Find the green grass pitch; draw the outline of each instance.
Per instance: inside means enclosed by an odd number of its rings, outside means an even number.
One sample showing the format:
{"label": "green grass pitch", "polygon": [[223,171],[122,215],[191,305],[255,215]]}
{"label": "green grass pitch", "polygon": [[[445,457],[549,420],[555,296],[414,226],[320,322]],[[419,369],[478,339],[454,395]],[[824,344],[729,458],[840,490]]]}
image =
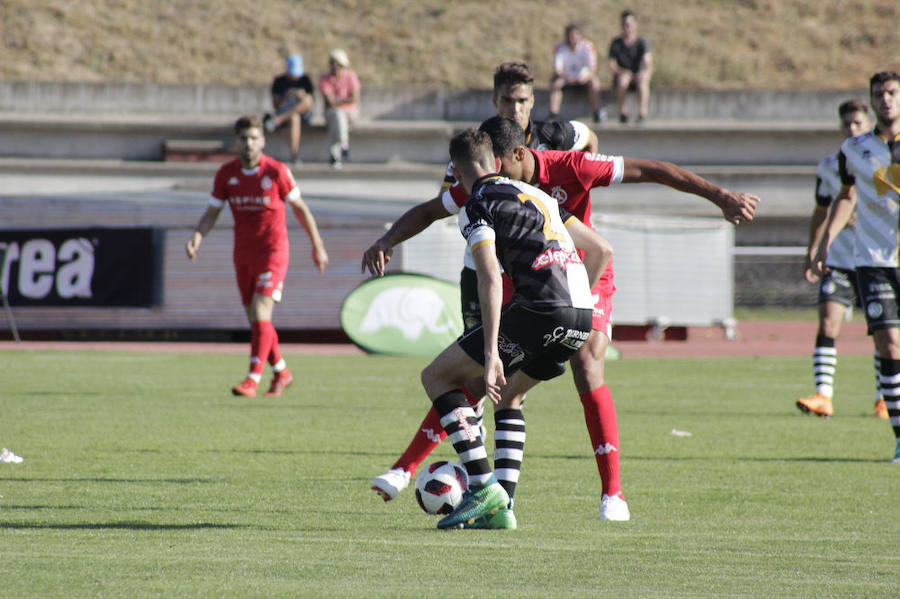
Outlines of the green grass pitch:
{"label": "green grass pitch", "polygon": [[[622,524],[596,521],[601,486],[569,373],[531,392],[525,406],[529,436],[516,507],[520,528],[515,531],[437,531],[435,518],[421,513],[410,490],[386,505],[369,490],[370,480],[393,462],[422,418],[427,405],[417,379],[424,360],[360,356],[286,356],[298,381],[281,399],[239,400],[227,392],[245,370],[245,357],[231,355],[0,350],[0,443],[26,458],[24,464],[0,464],[0,597],[743,597],[895,597],[900,583],[900,467],[889,463],[895,444],[888,424],[871,416],[872,358],[842,356],[838,365],[836,416],[828,421],[799,414],[792,401],[812,390],[809,358],[623,360],[608,363],[607,377],[618,408],[624,485],[633,520]],[[452,448],[443,444],[431,459],[453,458]],[[692,436],[672,436],[673,428]]]}

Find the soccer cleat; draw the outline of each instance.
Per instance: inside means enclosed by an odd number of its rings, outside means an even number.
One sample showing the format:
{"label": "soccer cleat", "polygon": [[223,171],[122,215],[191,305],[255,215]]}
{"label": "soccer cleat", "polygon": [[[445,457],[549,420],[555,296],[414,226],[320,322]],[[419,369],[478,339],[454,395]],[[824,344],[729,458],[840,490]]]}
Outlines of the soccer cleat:
{"label": "soccer cleat", "polygon": [[464,493],[462,500],[455,510],[439,521],[437,525],[438,529],[458,528],[462,527],[467,523],[471,524],[480,516],[496,514],[501,508],[505,508],[509,502],[509,497],[505,489],[498,483],[496,478],[492,476],[489,483],[483,487],[476,489],[471,488]]}
{"label": "soccer cleat", "polygon": [[20,463],[24,461],[22,457],[17,455],[7,448],[3,447],[5,448],[0,449],[0,463]]}
{"label": "soccer cleat", "polygon": [[375,491],[386,503],[396,497],[398,493],[408,487],[410,482],[411,474],[407,471],[401,468],[393,468],[387,472],[373,479],[371,489]]}
{"label": "soccer cleat", "polygon": [[626,521],[630,520],[630,512],[626,502],[620,493],[609,496],[605,494],[602,496],[600,509],[598,518],[602,520],[615,521]]}
{"label": "soccer cleat", "polygon": [[893,459],[892,458],[891,463],[900,464],[900,440],[898,440],[897,445]]}
{"label": "soccer cleat", "polygon": [[826,418],[833,416],[833,406],[832,399],[817,393],[813,395],[805,398],[799,398],[796,402],[797,407],[805,413],[810,413]]}
{"label": "soccer cleat", "polygon": [[257,394],[258,383],[249,377],[232,388],[232,394],[236,396],[242,396],[251,398],[255,398]]}
{"label": "soccer cleat", "polygon": [[874,402],[874,413],[877,418],[882,419],[888,419],[889,415],[883,398],[880,398]]}
{"label": "soccer cleat", "polygon": [[264,395],[268,397],[280,397],[284,389],[291,385],[293,381],[293,377],[290,371],[286,368],[274,374],[269,389]]}
{"label": "soccer cleat", "polygon": [[517,528],[517,523],[515,515],[512,509],[508,508],[500,508],[500,509],[467,522],[463,524],[463,528],[470,529],[478,529],[513,530]]}

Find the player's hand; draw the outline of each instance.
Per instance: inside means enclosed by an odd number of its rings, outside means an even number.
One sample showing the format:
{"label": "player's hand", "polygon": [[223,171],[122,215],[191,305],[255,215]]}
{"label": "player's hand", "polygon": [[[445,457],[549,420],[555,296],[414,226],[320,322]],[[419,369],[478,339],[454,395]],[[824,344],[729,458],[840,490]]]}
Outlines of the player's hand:
{"label": "player's hand", "polygon": [[197,257],[197,252],[199,248],[199,243],[195,243],[193,237],[187,241],[185,248],[188,257],[191,261],[195,261]]}
{"label": "player's hand", "polygon": [[803,270],[805,279],[810,283],[814,283],[818,281],[819,277],[812,269],[812,264],[814,259],[814,255],[807,254],[804,259]]}
{"label": "player's hand", "polygon": [[491,400],[495,405],[499,404],[501,397],[501,390],[507,383],[502,362],[496,353],[490,356],[486,356],[485,363],[485,372],[484,376],[486,393]]}
{"label": "player's hand", "polygon": [[374,243],[364,252],[361,264],[361,272],[365,273],[367,269],[372,276],[383,276],[387,264],[391,259],[393,252],[391,247],[379,240]]}
{"label": "player's hand", "polygon": [[812,258],[810,270],[811,275],[817,278],[822,276],[831,270],[824,264],[827,256],[827,249],[822,245],[820,245],[814,257]]}
{"label": "player's hand", "polygon": [[329,261],[328,255],[324,247],[319,246],[313,248],[312,253],[312,261],[317,267],[322,274]]}
{"label": "player's hand", "polygon": [[757,196],[741,192],[737,192],[725,191],[725,195],[723,200],[720,205],[725,220],[737,226],[742,221],[752,221],[755,215],[756,208],[760,200]]}

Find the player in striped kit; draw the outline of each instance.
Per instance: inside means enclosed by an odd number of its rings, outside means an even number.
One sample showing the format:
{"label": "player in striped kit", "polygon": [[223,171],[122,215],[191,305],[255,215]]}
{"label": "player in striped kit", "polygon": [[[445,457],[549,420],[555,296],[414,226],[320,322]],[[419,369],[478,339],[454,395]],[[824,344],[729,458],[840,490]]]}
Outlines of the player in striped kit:
{"label": "player in striped kit", "polygon": [[[831,269],[820,280],[818,299],[819,309],[819,321],[812,362],[816,389],[813,395],[796,399],[796,405],[800,410],[827,418],[833,415],[833,397],[834,375],[837,363],[837,350],[835,342],[839,335],[842,322],[849,308],[860,305],[855,268],[855,241],[851,222],[835,239],[828,252],[827,266]],[[826,157],[819,162],[816,173],[815,206],[811,219],[806,257],[804,263],[804,272],[808,281],[815,282],[820,278],[811,271],[811,263],[825,227],[829,207],[839,192],[841,187],[837,152]],[[871,130],[871,125],[866,104],[858,100],[848,100],[840,105],[838,109],[842,132],[845,138],[855,137]],[[876,387],[875,394],[875,415],[881,418],[887,418],[887,411],[877,385],[879,360],[876,352],[874,359]]]}
{"label": "player in striped kit", "polygon": [[[477,275],[478,295],[482,309],[483,325],[464,334],[436,358],[422,373],[422,383],[469,477],[469,487],[456,509],[438,523],[438,528],[462,527],[503,529],[516,528],[507,493],[490,468],[476,416],[461,387],[477,377],[482,380],[489,398],[502,409],[518,409],[525,392],[542,380],[549,380],[563,373],[566,359],[583,345],[590,334],[593,302],[590,291],[606,268],[612,251],[605,240],[562,210],[557,202],[535,187],[498,176],[500,161],[494,155],[489,134],[469,128],[453,138],[449,148],[457,177],[469,197],[459,215],[459,227],[467,243]],[[512,280],[513,292],[511,301],[501,310],[502,296],[501,267]],[[576,251],[576,246],[586,251],[583,262]]]}
{"label": "player in striped kit", "polygon": [[880,361],[879,384],[895,437],[896,447],[892,462],[900,464],[900,300],[900,176],[900,72],[883,70],[870,78],[870,103],[876,118],[876,127],[868,133],[845,140],[837,157],[842,185],[831,212],[826,229],[814,260],[813,272],[820,275],[827,272],[826,260],[830,245],[847,223],[856,207],[856,268],[861,297],[866,316],[868,329],[873,336]]}
{"label": "player in striped kit", "polygon": [[235,128],[240,156],[222,165],[215,176],[209,204],[186,245],[186,254],[194,261],[202,241],[212,228],[226,203],[230,206],[234,220],[234,244],[233,257],[238,287],[251,328],[251,353],[249,370],[244,380],[231,389],[236,396],[255,397],[266,361],[272,366],[273,376],[267,396],[278,396],[294,380],[279,351],[277,333],[271,321],[275,303],[280,302],[289,260],[289,243],[285,212],[288,204],[312,242],[312,259],[321,273],[328,262],[328,256],[318,231],[315,219],[305,203],[290,171],[284,164],[262,153],[265,143],[262,121],[256,116],[245,116],[236,121]]}

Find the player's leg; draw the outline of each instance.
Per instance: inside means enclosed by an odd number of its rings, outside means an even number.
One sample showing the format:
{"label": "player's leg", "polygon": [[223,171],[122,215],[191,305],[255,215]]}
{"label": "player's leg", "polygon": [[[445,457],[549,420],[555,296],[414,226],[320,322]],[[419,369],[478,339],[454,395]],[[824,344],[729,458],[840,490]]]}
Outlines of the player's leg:
{"label": "player's leg", "polygon": [[[475,413],[460,389],[463,383],[482,371],[483,367],[455,342],[438,356],[422,373],[422,383],[440,418],[440,422],[458,455],[469,477],[469,487],[457,509],[437,523],[439,528],[450,528],[460,526],[468,521],[506,506],[509,497],[492,472]],[[477,328],[469,336],[482,337],[482,332]]]}
{"label": "player's leg", "polygon": [[234,395],[249,397],[256,397],[257,389],[261,379],[263,370],[270,352],[274,333],[271,318],[274,306],[274,299],[270,296],[254,293],[251,299],[251,303],[246,307],[251,333],[250,362],[247,375],[243,381],[231,389]]}
{"label": "player's leg", "polygon": [[880,360],[879,384],[896,441],[895,453],[891,462],[900,463],[900,329],[896,324],[900,319],[900,308],[897,301],[900,296],[900,269],[892,268],[876,268],[862,267],[857,269],[858,282],[866,317],[868,330],[872,335]]}
{"label": "player's leg", "polygon": [[[401,456],[388,471],[374,478],[370,487],[386,501],[392,500],[397,494],[408,486],[411,478],[419,466],[447,435],[440,424],[440,418],[434,408],[430,406],[424,418]],[[480,305],[477,294],[477,276],[472,268],[463,268],[460,275],[461,309],[464,333],[476,328],[481,324]],[[461,388],[471,406],[475,409],[477,417],[481,418],[484,408],[484,385],[483,380],[479,375]]]}
{"label": "player's leg", "polygon": [[[384,501],[389,501],[396,497],[398,493],[407,487],[419,466],[446,437],[446,433],[440,423],[440,417],[434,407],[431,406],[403,453],[387,472],[374,478],[371,489],[381,496]],[[467,385],[460,389],[469,404],[475,410],[476,416],[479,420],[484,408],[483,401],[479,399],[484,393],[474,397],[468,390]]]}
{"label": "player's leg", "polygon": [[812,360],[815,388],[815,392],[812,396],[796,399],[796,405],[801,411],[818,415],[826,418],[833,415],[833,390],[837,359],[837,351],[835,343],[840,331],[840,327],[848,307],[836,301],[825,301],[819,303],[819,322]]}
{"label": "player's leg", "polygon": [[611,392],[605,381],[605,355],[609,344],[611,332],[612,296],[603,286],[601,281],[593,291],[597,299],[592,315],[592,332],[586,343],[570,358],[574,382],[583,408],[585,423],[591,442],[602,486],[600,513],[601,519],[622,521],[630,519],[630,514],[623,494],[620,473],[620,448],[616,409]]}

